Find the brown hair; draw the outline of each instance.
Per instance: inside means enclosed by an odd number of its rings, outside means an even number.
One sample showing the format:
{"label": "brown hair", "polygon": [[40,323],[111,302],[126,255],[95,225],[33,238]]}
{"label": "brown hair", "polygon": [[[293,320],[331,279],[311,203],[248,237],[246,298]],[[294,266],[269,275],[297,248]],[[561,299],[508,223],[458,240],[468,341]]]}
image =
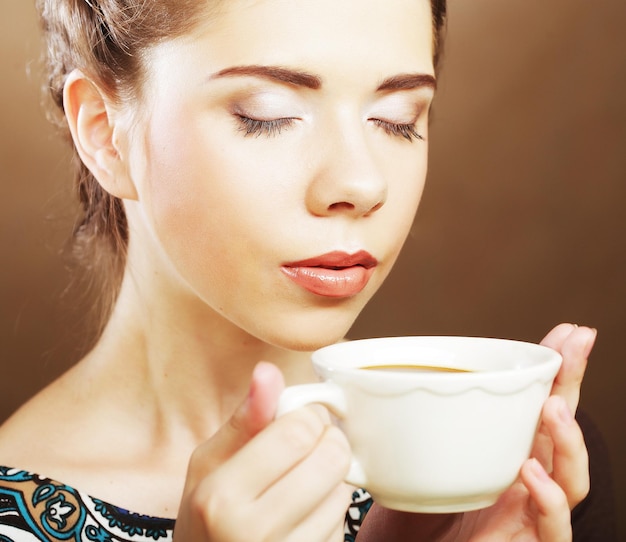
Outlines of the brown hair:
{"label": "brown hair", "polygon": [[[45,60],[47,71],[46,88],[55,106],[50,112],[50,119],[61,128],[71,142],[63,108],[63,90],[67,76],[73,69],[80,69],[91,78],[115,101],[138,95],[143,77],[141,52],[161,40],[180,36],[191,30],[207,9],[207,3],[196,0],[162,0],[146,2],[141,0],[36,0],[46,45]],[[82,292],[99,309],[95,313],[97,332],[101,331],[109,315],[120,288],[126,257],[128,230],[123,202],[103,189],[74,151],[75,187],[79,200],[81,213],[74,226],[71,249],[73,261],[79,264],[81,284],[86,286]]]}
{"label": "brown hair", "polygon": [[[59,0],[36,0],[46,42],[47,88],[55,105],[56,114],[52,119],[68,133],[63,108],[63,88],[68,74],[74,69],[80,69],[95,81],[114,101],[139,95],[143,78],[141,52],[162,40],[181,36],[190,31],[207,12],[209,3],[196,0]],[[80,201],[82,214],[74,226],[72,252],[76,260],[87,272],[87,278],[100,306],[98,327],[100,331],[108,317],[118,293],[125,263],[128,238],[128,228],[122,201],[104,190],[74,152],[76,190]],[[446,0],[431,0],[434,40],[433,50],[435,67],[440,59],[446,15]]]}
{"label": "brown hair", "polygon": [[433,28],[433,60],[436,71],[438,69],[443,51],[444,38],[447,13],[447,0],[431,0],[431,5]]}

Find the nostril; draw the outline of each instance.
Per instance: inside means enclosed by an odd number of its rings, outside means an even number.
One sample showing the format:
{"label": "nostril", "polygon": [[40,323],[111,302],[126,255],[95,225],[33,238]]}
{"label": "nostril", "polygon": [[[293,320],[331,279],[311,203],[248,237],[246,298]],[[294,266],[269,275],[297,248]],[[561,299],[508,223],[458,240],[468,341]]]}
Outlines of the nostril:
{"label": "nostril", "polygon": [[383,202],[378,202],[377,204],[372,207],[368,213],[369,214],[373,213],[380,209],[383,205]]}
{"label": "nostril", "polygon": [[380,201],[368,209],[362,208],[350,202],[336,202],[328,206],[328,211],[335,212],[353,212],[358,211],[361,215],[367,216],[374,213],[378,210],[383,206],[384,202]]}
{"label": "nostril", "polygon": [[351,211],[355,209],[355,205],[349,202],[338,202],[331,204],[328,208],[329,210],[340,211],[347,211],[345,210]]}

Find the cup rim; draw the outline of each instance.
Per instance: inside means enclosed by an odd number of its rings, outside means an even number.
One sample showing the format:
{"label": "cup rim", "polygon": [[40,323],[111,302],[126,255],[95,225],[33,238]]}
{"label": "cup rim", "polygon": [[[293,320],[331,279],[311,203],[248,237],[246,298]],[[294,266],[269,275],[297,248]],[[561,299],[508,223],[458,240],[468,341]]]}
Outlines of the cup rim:
{"label": "cup rim", "polygon": [[[457,386],[476,385],[499,385],[508,381],[506,388],[523,387],[536,380],[547,381],[554,378],[562,362],[562,356],[556,351],[544,345],[519,340],[490,337],[439,335],[409,336],[379,337],[344,341],[323,347],[313,352],[311,357],[314,368],[322,378],[329,378],[359,374],[358,380],[364,382],[376,382],[395,381],[418,382],[423,385],[433,385],[438,383]],[[460,352],[462,348],[486,349],[492,352],[511,350],[521,354],[525,362],[492,370],[474,370],[470,372],[423,372],[363,371],[361,367],[380,363],[363,363],[361,355],[371,355],[374,360],[377,351],[402,346],[406,347],[406,343],[414,343],[422,349],[442,349]],[[335,358],[344,351],[345,357]],[[334,361],[328,363],[331,353]],[[451,366],[442,362],[439,366]],[[457,368],[470,368],[466,365]],[[415,358],[410,360],[415,364]]]}

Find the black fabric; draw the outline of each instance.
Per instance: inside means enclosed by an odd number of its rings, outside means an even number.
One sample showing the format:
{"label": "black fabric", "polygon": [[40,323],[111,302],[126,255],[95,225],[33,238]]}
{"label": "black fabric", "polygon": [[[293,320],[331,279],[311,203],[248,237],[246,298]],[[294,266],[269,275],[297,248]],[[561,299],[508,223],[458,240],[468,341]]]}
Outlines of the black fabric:
{"label": "black fabric", "polygon": [[617,542],[616,515],[613,483],[610,458],[606,444],[602,435],[593,421],[586,413],[579,411],[576,417],[583,431],[589,455],[590,478],[591,482],[589,495],[572,511],[573,542]]}

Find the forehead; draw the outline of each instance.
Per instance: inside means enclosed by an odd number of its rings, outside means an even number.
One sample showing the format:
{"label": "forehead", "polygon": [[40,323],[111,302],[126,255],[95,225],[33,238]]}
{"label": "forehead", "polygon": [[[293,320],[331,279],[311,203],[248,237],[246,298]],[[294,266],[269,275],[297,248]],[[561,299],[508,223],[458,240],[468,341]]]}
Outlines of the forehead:
{"label": "forehead", "polygon": [[432,73],[433,35],[431,9],[429,0],[225,0],[219,2],[210,17],[200,23],[193,33],[177,40],[188,49],[186,55],[193,61],[201,60],[217,69],[233,65],[261,64],[296,66],[331,74],[334,70],[341,74],[349,67],[365,70],[380,77],[396,72],[415,72]]}

